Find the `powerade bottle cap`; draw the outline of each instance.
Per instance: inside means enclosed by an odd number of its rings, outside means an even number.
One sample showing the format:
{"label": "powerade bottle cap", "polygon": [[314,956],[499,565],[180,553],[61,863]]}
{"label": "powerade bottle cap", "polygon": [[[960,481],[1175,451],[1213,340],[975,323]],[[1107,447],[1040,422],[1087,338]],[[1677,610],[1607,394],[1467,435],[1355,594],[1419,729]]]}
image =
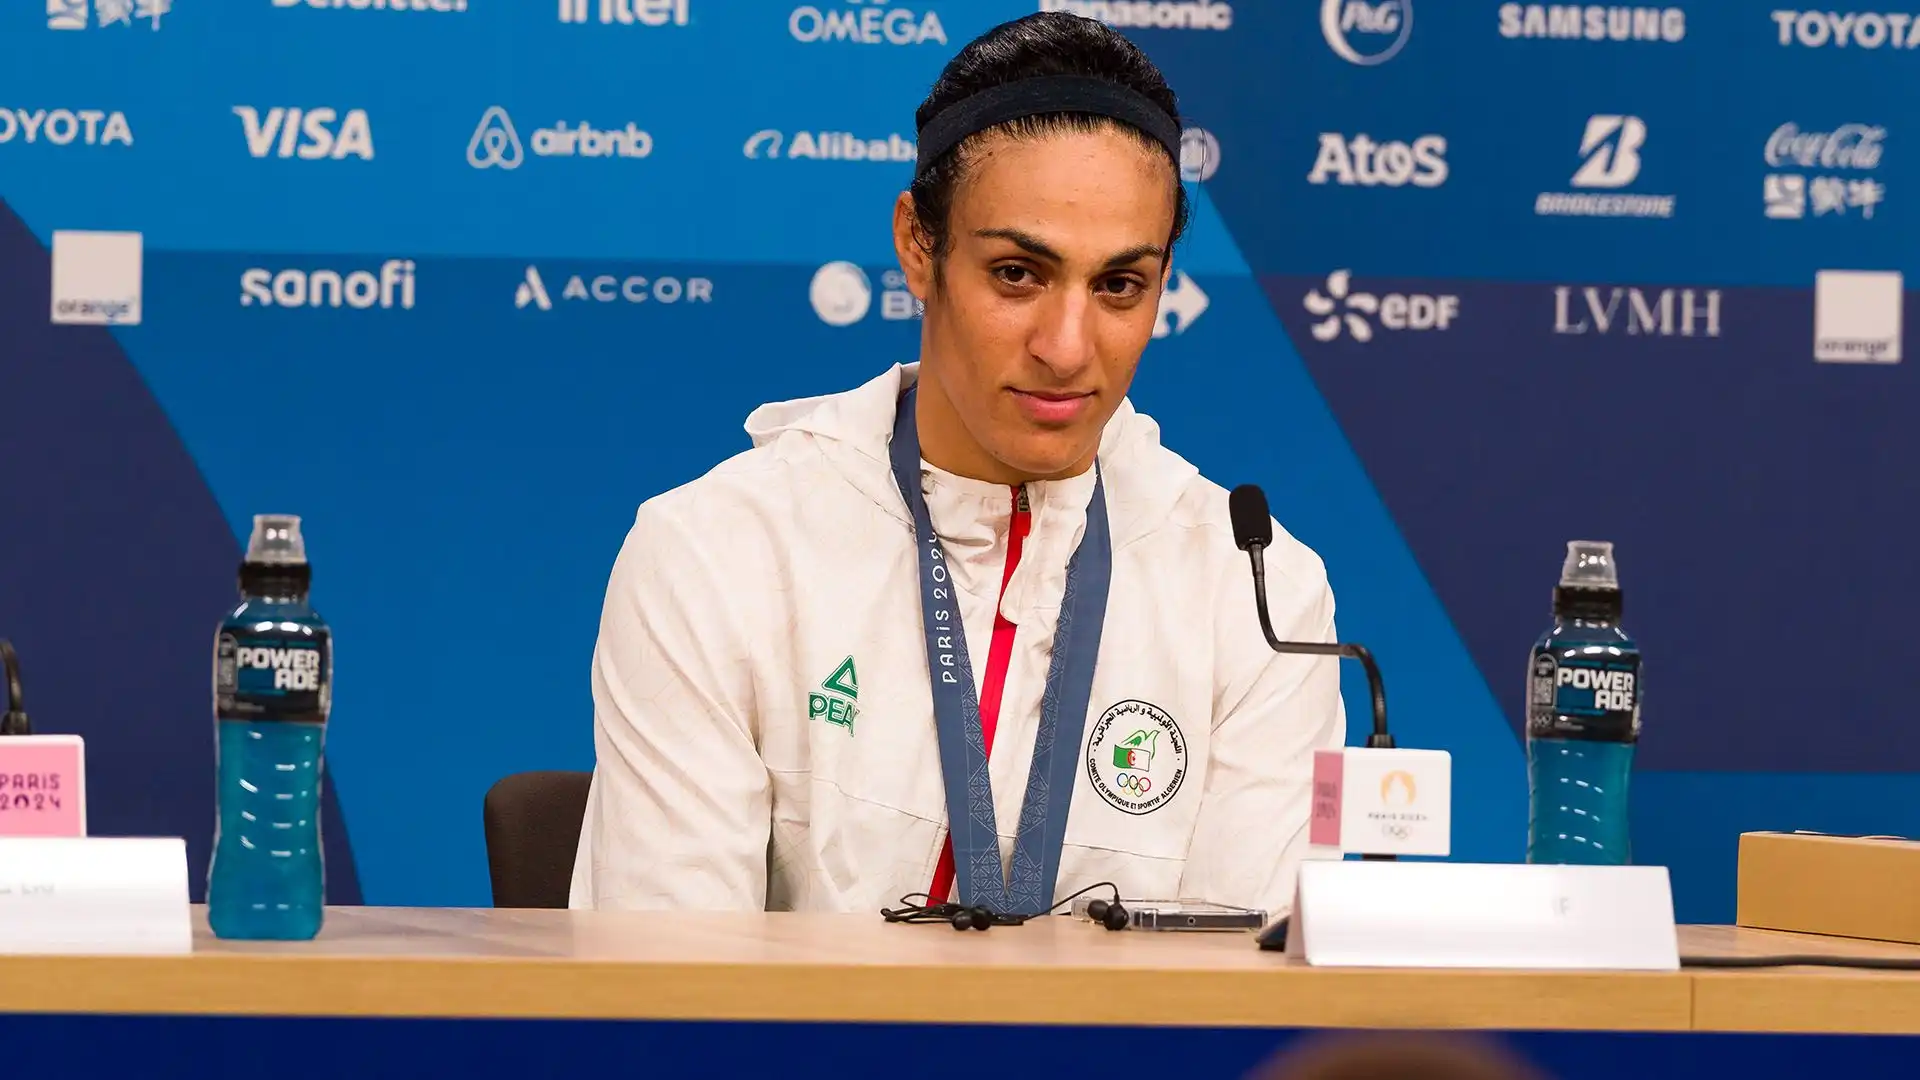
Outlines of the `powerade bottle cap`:
{"label": "powerade bottle cap", "polygon": [[274,596],[303,595],[308,591],[312,571],[306,556],[300,517],[295,515],[263,514],[254,516],[254,528],[239,574],[240,591],[245,596]]}
{"label": "powerade bottle cap", "polygon": [[1612,542],[1577,540],[1567,542],[1567,552],[1559,584],[1554,591],[1554,615],[1560,618],[1575,618],[1616,623],[1622,614],[1623,606]]}
{"label": "powerade bottle cap", "polygon": [[[1562,587],[1597,589],[1619,589],[1612,542],[1577,540],[1568,542],[1560,583]],[[294,525],[297,533],[297,518]]]}
{"label": "powerade bottle cap", "polygon": [[278,566],[305,565],[307,561],[301,529],[301,518],[296,515],[259,514],[253,517],[254,526],[245,561],[252,564]]}

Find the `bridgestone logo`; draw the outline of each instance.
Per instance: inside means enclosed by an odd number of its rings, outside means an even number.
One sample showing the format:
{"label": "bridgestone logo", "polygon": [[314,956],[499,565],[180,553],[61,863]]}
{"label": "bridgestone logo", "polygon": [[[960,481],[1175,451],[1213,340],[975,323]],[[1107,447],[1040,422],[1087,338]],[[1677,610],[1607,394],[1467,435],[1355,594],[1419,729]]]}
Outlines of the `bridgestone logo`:
{"label": "bridgestone logo", "polygon": [[1669,218],[1673,216],[1675,197],[1671,195],[1603,195],[1572,193],[1544,193],[1537,196],[1535,212],[1539,215],[1575,216]]}

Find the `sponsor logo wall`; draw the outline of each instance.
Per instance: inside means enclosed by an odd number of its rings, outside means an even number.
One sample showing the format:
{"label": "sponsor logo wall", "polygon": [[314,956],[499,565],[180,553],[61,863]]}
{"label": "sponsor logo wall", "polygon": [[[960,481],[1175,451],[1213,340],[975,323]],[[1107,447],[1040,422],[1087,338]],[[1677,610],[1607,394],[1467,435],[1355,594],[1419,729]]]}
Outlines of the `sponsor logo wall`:
{"label": "sponsor logo wall", "polygon": [[[747,447],[740,421],[759,403],[833,392],[917,355],[926,313],[894,261],[889,217],[919,152],[913,112],[956,49],[992,24],[1036,12],[1070,13],[1122,31],[1162,66],[1183,107],[1177,169],[1194,214],[1160,293],[1133,397],[1179,452],[1216,480],[1266,484],[1284,525],[1326,558],[1345,635],[1372,646],[1394,687],[1399,741],[1451,750],[1460,776],[1454,845],[1461,859],[1517,859],[1526,828],[1516,665],[1547,619],[1546,600],[1568,538],[1616,540],[1651,680],[1635,789],[1637,858],[1671,865],[1683,919],[1729,919],[1733,836],[1752,827],[1897,834],[1920,823],[1920,754],[1901,726],[1907,609],[1920,581],[1891,537],[1920,522],[1920,376],[1905,360],[1905,281],[1920,250],[1903,104],[1920,91],[1920,13],[1695,3],[1436,3],[1431,0],[818,0],[726,5],[718,0],[43,0],[0,20],[0,387],[13,410],[0,438],[29,504],[70,518],[0,533],[0,633],[22,649],[39,717],[183,779],[95,786],[99,832],[185,834],[200,878],[211,831],[203,645],[255,512],[306,514],[319,603],[340,636],[327,834],[336,899],[482,905],[489,895],[473,804],[500,775],[592,763],[586,676],[609,566],[638,505]],[[418,613],[443,612],[474,639],[510,644],[522,701],[469,700],[462,651],[420,648]],[[53,542],[151,500],[153,568],[130,582],[100,578],[96,551]],[[1751,661],[1732,626],[1794,632],[1798,674],[1750,686],[1721,677]],[[92,670],[108,611],[126,669]],[[1801,639],[1806,626],[1850,628],[1846,646]],[[56,461],[100,464],[90,480],[54,470]]]}

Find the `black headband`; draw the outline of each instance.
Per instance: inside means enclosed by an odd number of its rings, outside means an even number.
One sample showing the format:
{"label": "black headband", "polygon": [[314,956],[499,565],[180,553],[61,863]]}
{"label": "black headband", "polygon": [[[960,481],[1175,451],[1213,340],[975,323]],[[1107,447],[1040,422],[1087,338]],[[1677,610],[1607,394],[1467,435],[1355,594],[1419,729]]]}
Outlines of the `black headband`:
{"label": "black headband", "polygon": [[915,177],[926,171],[938,159],[969,136],[1008,121],[1041,114],[1088,113],[1122,121],[1142,131],[1167,149],[1177,166],[1180,159],[1181,126],[1166,111],[1138,92],[1107,80],[1081,76],[1044,76],[1022,79],[989,88],[944,108],[919,130]]}

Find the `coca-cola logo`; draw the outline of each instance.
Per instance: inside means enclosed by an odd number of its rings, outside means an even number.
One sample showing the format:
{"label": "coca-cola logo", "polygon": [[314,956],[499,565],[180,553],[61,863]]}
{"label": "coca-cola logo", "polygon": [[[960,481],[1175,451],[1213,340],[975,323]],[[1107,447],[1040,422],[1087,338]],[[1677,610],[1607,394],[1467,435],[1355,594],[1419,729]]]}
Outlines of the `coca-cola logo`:
{"label": "coca-cola logo", "polygon": [[1845,124],[1830,132],[1801,132],[1795,124],[1787,123],[1777,128],[1766,143],[1765,160],[1771,167],[1792,163],[1805,167],[1875,169],[1880,161],[1886,128],[1859,124]]}

